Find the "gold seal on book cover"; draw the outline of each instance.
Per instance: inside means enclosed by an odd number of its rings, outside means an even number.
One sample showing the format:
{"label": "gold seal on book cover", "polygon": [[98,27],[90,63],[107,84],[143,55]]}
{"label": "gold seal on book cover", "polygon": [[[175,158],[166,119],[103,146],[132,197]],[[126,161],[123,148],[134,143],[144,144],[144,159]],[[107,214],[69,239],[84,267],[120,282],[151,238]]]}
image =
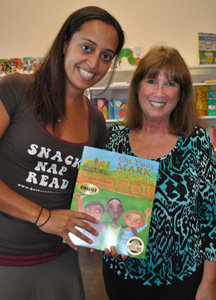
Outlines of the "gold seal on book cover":
{"label": "gold seal on book cover", "polygon": [[79,183],[78,189],[83,193],[87,195],[94,195],[98,194],[99,190],[98,187],[95,186],[95,185],[88,183],[81,183],[80,185]]}
{"label": "gold seal on book cover", "polygon": [[130,237],[132,238],[128,239],[126,247],[128,252],[130,252],[128,253],[134,256],[139,255],[140,255],[144,249],[144,243],[142,239],[136,236],[134,237]]}

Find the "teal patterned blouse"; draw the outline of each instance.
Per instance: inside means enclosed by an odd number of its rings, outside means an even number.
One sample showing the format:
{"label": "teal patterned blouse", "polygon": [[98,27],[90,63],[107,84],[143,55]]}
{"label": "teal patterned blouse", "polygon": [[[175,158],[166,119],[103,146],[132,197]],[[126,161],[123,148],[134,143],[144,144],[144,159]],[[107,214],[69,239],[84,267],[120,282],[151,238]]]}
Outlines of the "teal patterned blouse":
{"label": "teal patterned blouse", "polygon": [[[192,137],[184,138],[179,136],[176,144],[170,153],[156,160],[160,162],[159,172],[150,226],[149,236],[145,259],[132,258],[128,257],[126,261],[118,260],[104,256],[104,269],[108,268],[113,271],[116,275],[126,279],[138,280],[144,285],[168,285],[174,282],[185,279],[196,271],[197,267],[201,265],[204,260],[216,261],[216,158],[212,143],[205,129],[196,126]],[[122,153],[134,156],[129,144],[129,136],[130,132],[129,128],[116,124],[109,127],[110,139],[109,143],[105,147],[106,150]]]}

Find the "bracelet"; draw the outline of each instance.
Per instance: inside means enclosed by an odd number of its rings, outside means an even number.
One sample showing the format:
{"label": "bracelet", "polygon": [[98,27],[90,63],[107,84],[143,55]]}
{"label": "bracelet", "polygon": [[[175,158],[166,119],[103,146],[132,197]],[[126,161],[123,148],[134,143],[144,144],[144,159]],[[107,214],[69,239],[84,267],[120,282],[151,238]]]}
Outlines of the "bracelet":
{"label": "bracelet", "polygon": [[51,210],[48,209],[49,213],[49,215],[46,221],[40,225],[36,226],[40,228],[41,227],[46,224],[49,220],[51,216]]}
{"label": "bracelet", "polygon": [[42,213],[43,209],[43,208],[42,206],[39,214],[34,224],[35,225],[37,225],[37,223]]}

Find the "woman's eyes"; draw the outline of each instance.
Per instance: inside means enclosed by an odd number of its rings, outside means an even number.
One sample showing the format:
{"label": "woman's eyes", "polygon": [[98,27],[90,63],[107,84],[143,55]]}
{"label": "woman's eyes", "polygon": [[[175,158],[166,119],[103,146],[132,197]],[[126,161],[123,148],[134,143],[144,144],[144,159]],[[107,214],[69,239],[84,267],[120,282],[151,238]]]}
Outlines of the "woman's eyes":
{"label": "woman's eyes", "polygon": [[107,62],[111,61],[112,59],[112,57],[110,55],[106,54],[102,54],[102,59],[106,61]]}
{"label": "woman's eyes", "polygon": [[[145,81],[149,84],[154,85],[156,85],[160,83],[155,79],[148,79]],[[168,87],[175,87],[176,85],[176,83],[172,81],[167,81],[163,84],[166,85]]]}
{"label": "woman's eyes", "polygon": [[172,81],[167,81],[166,84],[167,86],[174,87],[176,86],[176,83]]}
{"label": "woman's eyes", "polygon": [[157,84],[157,81],[154,79],[148,79],[146,82],[149,84]]}
{"label": "woman's eyes", "polygon": [[[101,57],[105,62],[110,62],[113,58],[111,55],[104,53],[103,54],[102,52]],[[86,45],[82,45],[82,50],[86,53],[91,53],[95,50],[90,47],[91,46]]]}
{"label": "woman's eyes", "polygon": [[89,46],[85,45],[83,45],[82,48],[84,52],[90,53],[91,52],[91,48]]}

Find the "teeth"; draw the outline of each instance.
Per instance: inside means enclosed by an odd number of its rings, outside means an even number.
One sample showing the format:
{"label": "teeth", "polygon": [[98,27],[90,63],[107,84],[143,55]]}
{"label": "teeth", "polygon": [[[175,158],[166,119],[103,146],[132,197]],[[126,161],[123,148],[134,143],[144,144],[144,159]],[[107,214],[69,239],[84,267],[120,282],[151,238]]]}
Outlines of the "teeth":
{"label": "teeth", "polygon": [[87,78],[91,78],[95,75],[92,73],[90,73],[86,71],[83,69],[79,68],[79,70],[82,76],[83,76]]}
{"label": "teeth", "polygon": [[165,104],[166,103],[162,103],[150,101],[151,105],[153,105],[155,107],[159,108],[164,106]]}

